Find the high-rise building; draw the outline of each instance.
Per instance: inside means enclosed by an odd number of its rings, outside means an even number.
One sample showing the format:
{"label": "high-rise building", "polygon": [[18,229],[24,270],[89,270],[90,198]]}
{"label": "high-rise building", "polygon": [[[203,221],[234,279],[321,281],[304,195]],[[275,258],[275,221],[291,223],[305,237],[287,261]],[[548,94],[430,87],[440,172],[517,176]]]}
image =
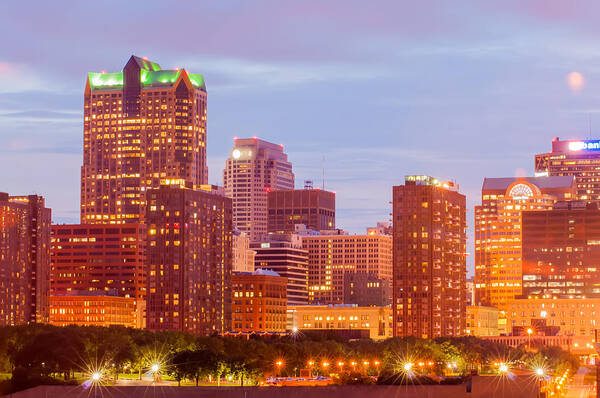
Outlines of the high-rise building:
{"label": "high-rise building", "polygon": [[571,200],[575,194],[574,178],[570,176],[554,176],[552,177],[531,177],[485,178],[483,183],[481,205],[475,207],[475,305],[493,306],[503,310],[506,302],[520,295],[522,291],[522,268],[521,217],[524,210],[549,210],[557,200]]}
{"label": "high-rise building", "polygon": [[206,191],[166,186],[147,191],[148,203],[147,224],[148,244],[147,260],[148,266],[147,318],[147,328],[154,331],[167,330],[183,331],[203,336],[230,331],[231,321],[232,223],[231,208],[231,200],[212,191]]}
{"label": "high-rise building", "polygon": [[[141,328],[145,326],[146,290],[147,277],[146,264],[146,230],[143,224],[67,224],[65,225],[53,225],[51,229],[51,289],[52,303],[62,305],[66,302],[76,305],[86,306],[91,302],[104,302],[108,304],[118,303],[122,311],[132,306],[126,301],[113,299],[113,297],[131,298],[133,303],[133,311],[131,316],[121,318],[127,327],[131,325],[131,318],[136,320],[135,326]],[[97,325],[99,321],[96,317],[90,316],[79,318],[73,316],[73,323],[82,325],[86,325],[86,317],[90,321],[87,325]],[[85,314],[84,307],[76,308],[72,307],[73,314]],[[60,317],[60,325],[67,321],[68,317]],[[60,296],[79,297],[70,299],[61,299]],[[57,317],[62,314],[52,311]],[[87,296],[91,299],[87,300],[81,298]]]}
{"label": "high-rise building", "polygon": [[394,336],[415,336],[423,338],[434,338],[444,336],[457,336],[463,334],[465,329],[466,253],[466,197],[458,192],[458,186],[451,182],[443,182],[428,176],[417,175],[405,177],[405,185],[393,186],[393,254],[394,258],[393,293]]}
{"label": "high-rise building", "polygon": [[248,237],[238,231],[233,231],[232,240],[232,272],[254,272],[254,265],[256,252],[250,248],[250,241]]}
{"label": "high-rise building", "polygon": [[347,272],[369,273],[378,278],[392,280],[392,237],[388,235],[357,235],[337,234],[335,235],[316,235],[303,237],[303,248],[308,251],[309,287],[309,302],[316,304],[344,304],[344,277]]}
{"label": "high-rise building", "polygon": [[51,210],[45,207],[45,199],[39,195],[17,196],[10,196],[6,193],[0,192],[0,326],[48,322],[49,310],[50,231],[51,217]]}
{"label": "high-rise building", "polygon": [[499,311],[496,307],[480,306],[476,306],[468,305],[466,308],[467,319],[466,317],[466,327],[465,334],[471,336],[479,337],[492,336],[500,336],[499,323]]}
{"label": "high-rise building", "polygon": [[267,196],[268,222],[267,228],[268,232],[281,233],[295,233],[295,224],[302,224],[311,229],[318,230],[335,229],[335,193],[318,189],[293,189],[291,190],[271,190]]}
{"label": "high-rise building", "polygon": [[77,325],[80,326],[97,326],[101,327],[120,326],[135,328],[140,328],[140,319],[137,313],[137,304],[135,298],[121,297],[114,295],[100,294],[96,294],[92,292],[73,292],[63,295],[50,297],[50,324],[57,326]]}
{"label": "high-rise building", "polygon": [[296,235],[286,234],[271,234],[263,236],[263,241],[251,243],[250,248],[256,252],[255,259],[255,269],[261,269],[274,271],[281,276],[287,278],[287,305],[304,305],[308,304],[308,252],[302,248],[302,238]]}
{"label": "high-rise building", "polygon": [[539,176],[571,176],[575,177],[576,190],[576,199],[581,200],[600,202],[600,140],[566,140],[562,141],[557,137],[552,140],[552,152],[535,155],[535,173]]}
{"label": "high-rise building", "polygon": [[232,305],[232,331],[237,332],[286,332],[286,311],[287,307],[286,292],[287,280],[275,272],[259,269],[251,273],[245,272],[233,274],[232,279],[233,300]]}
{"label": "high-rise building", "polygon": [[84,96],[84,112],[83,165],[81,171],[81,222],[86,224],[99,223],[128,223],[142,221],[146,213],[146,194],[148,189],[166,185],[184,186],[192,188],[207,183],[206,148],[206,113],[207,95],[203,76],[190,73],[184,69],[162,70],[158,64],[132,55],[121,73],[88,73]]}
{"label": "high-rise building", "polygon": [[289,190],[294,188],[294,175],[292,171],[292,166],[283,150],[283,146],[267,142],[256,138],[246,139],[236,139],[223,173],[223,183],[226,196],[233,199],[233,219],[234,227],[241,232],[246,233],[252,241],[259,241],[261,235],[267,233],[267,195],[269,191],[278,190]]}
{"label": "high-rise building", "polygon": [[558,202],[552,210],[523,212],[522,218],[523,298],[600,298],[600,271],[598,259],[600,259],[600,211],[595,203],[588,204],[584,201]]}

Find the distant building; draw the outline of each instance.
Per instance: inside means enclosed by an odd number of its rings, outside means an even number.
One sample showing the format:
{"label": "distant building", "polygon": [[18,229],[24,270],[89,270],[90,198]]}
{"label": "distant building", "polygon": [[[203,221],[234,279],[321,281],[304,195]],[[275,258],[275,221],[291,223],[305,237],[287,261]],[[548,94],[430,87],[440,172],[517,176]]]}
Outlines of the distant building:
{"label": "distant building", "polygon": [[50,324],[57,326],[77,325],[82,326],[89,326],[108,327],[117,325],[127,327],[136,328],[140,328],[140,320],[137,314],[137,306],[136,299],[132,297],[126,297],[112,296],[105,294],[98,295],[93,292],[71,292],[70,294],[59,296],[51,296],[50,301],[51,308],[50,313]]}
{"label": "distant building", "polygon": [[422,338],[432,338],[463,335],[465,329],[466,261],[466,197],[458,192],[458,186],[451,182],[444,182],[428,176],[406,176],[404,185],[393,186],[393,250],[394,336],[414,336]]}
{"label": "distant building", "polygon": [[344,304],[344,277],[347,272],[368,273],[374,274],[377,278],[391,280],[392,276],[392,237],[388,235],[350,235],[328,231],[322,231],[323,235],[304,236],[302,240],[304,249],[308,251],[309,279],[309,302],[315,304]]}
{"label": "distant building", "polygon": [[[51,306],[55,304],[64,305],[66,301],[72,305],[85,305],[87,309],[71,307],[72,315],[87,313],[90,302],[120,305],[119,313],[132,306],[129,300],[118,300],[113,297],[131,298],[133,303],[133,313],[126,317],[119,317],[126,322],[125,326],[131,326],[131,318],[136,319],[135,327],[141,328],[145,327],[146,291],[147,276],[146,265],[146,228],[141,224],[65,224],[61,225],[52,225],[51,252]],[[98,317],[60,317],[61,324],[72,318],[77,325],[98,325]],[[88,300],[84,300],[80,298],[87,295],[95,298]],[[70,299],[62,299],[57,296],[70,296]],[[51,311],[56,321],[58,313]],[[86,319],[91,319],[89,324],[84,323]],[[116,318],[107,322],[114,324]],[[101,296],[111,296],[104,299]]]}
{"label": "distant building", "polygon": [[234,231],[232,237],[232,248],[233,266],[232,268],[233,272],[253,272],[256,252],[250,249],[250,241],[248,237],[238,231]]}
{"label": "distant building", "polygon": [[557,328],[556,335],[564,335],[584,337],[591,343],[595,336],[595,330],[600,329],[600,320],[598,320],[598,311],[600,311],[600,298],[573,299],[569,298],[535,298],[531,299],[518,299],[510,300],[507,304],[507,310],[508,326],[511,331],[515,328],[532,329],[532,335],[543,335],[545,331],[535,326],[540,325]]}
{"label": "distant building", "polygon": [[304,189],[300,190],[292,189],[290,190],[269,190],[267,197],[268,219],[268,232],[283,233],[295,233],[295,224],[302,224],[311,229],[320,230],[335,229],[335,193],[318,189]]}
{"label": "distant building", "polygon": [[585,201],[557,202],[553,209],[544,211],[524,211],[522,217],[523,298],[600,298],[600,263],[600,211],[595,203],[589,204]]}
{"label": "distant building", "polygon": [[50,279],[49,280],[51,210],[45,207],[45,199],[41,196],[36,195],[20,196],[10,196],[6,193],[0,192],[0,326],[8,326],[31,323],[44,323],[49,321],[49,301]]}
{"label": "distant building", "polygon": [[283,150],[283,146],[260,140],[256,138],[240,139],[236,138],[229,158],[223,171],[223,185],[225,189],[226,196],[233,200],[233,224],[236,229],[248,235],[251,241],[258,241],[261,234],[267,233],[267,195],[269,191],[294,189],[294,175],[292,171],[292,166]]}
{"label": "distant building", "polygon": [[[360,307],[352,305],[310,305],[308,306],[298,306],[290,307],[289,309],[293,315],[293,326],[299,330],[306,333],[318,331],[325,332],[331,332],[338,331],[342,336],[346,331],[349,336],[363,336],[376,340],[381,340],[393,337],[392,316],[390,307]],[[368,331],[368,334],[352,334],[351,331]]]}
{"label": "distant building", "polygon": [[253,273],[233,273],[232,280],[233,299],[232,306],[232,332],[286,332],[286,317],[287,301],[286,297],[287,283],[286,278],[280,276],[276,272],[258,269]]}
{"label": "distant building", "polygon": [[571,200],[575,195],[575,186],[573,177],[531,177],[485,178],[482,189],[482,205],[475,207],[475,304],[493,306],[503,310],[506,302],[522,294],[522,268],[521,219],[523,211],[549,210],[557,200]]}
{"label": "distant building", "polygon": [[474,279],[475,278],[471,277],[466,279],[466,300],[467,306],[469,306],[474,305],[475,301],[475,284]]}
{"label": "distant building", "polygon": [[344,304],[354,304],[360,307],[371,306],[377,306],[381,307],[391,305],[392,289],[392,280],[378,277],[375,273],[359,272],[346,272],[344,275]]}
{"label": "distant building", "polygon": [[389,222],[378,222],[376,226],[377,227],[368,227],[367,230],[367,235],[393,235],[393,229]]}
{"label": "distant building", "polygon": [[498,318],[499,320],[499,311],[496,307],[476,306],[472,306],[470,305],[466,307],[466,328],[465,333],[468,335],[477,337],[488,336],[496,336],[500,335]]}
{"label": "distant building", "polygon": [[81,170],[81,223],[133,223],[142,221],[146,214],[147,193],[150,188],[157,188],[163,185],[183,186],[193,188],[207,183],[208,175],[206,160],[207,93],[203,75],[189,73],[186,69],[163,70],[159,65],[144,58],[132,56],[121,72],[109,73],[88,73],[84,94],[83,135],[83,164]]}
{"label": "distant building", "polygon": [[589,201],[600,202],[600,140],[566,140],[562,141],[557,137],[552,140],[552,152],[535,155],[535,171],[536,175],[547,176],[570,176],[575,177],[576,192],[573,199]]}
{"label": "distant building", "polygon": [[232,252],[231,246],[232,234],[231,200],[211,191],[204,191],[173,187],[162,187],[148,191],[148,212],[147,216],[148,248],[147,260],[148,264],[147,328],[154,331],[171,330],[188,332],[193,334],[206,336],[231,330],[231,286]]}
{"label": "distant building", "polygon": [[308,252],[302,248],[302,238],[296,235],[284,234],[271,234],[262,236],[262,241],[253,243],[249,246],[256,252],[255,259],[255,268],[274,271],[283,277],[287,279],[287,305],[305,305],[309,303],[308,290]]}

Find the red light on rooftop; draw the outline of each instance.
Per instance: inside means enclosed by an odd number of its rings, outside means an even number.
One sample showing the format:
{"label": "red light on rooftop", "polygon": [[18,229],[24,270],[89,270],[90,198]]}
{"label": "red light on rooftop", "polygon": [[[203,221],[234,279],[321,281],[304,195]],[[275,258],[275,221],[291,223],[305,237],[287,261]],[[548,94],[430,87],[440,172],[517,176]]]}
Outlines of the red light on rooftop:
{"label": "red light on rooftop", "polygon": [[234,141],[237,140],[239,139],[237,138],[239,137],[235,136],[233,137]]}
{"label": "red light on rooftop", "polygon": [[271,190],[271,188],[270,187],[266,187],[265,190],[266,192],[270,192]]}
{"label": "red light on rooftop", "polygon": [[281,143],[280,146],[283,150],[284,146],[283,143],[282,145]]}
{"label": "red light on rooftop", "polygon": [[178,71],[181,69],[178,67],[176,67],[175,70]]}
{"label": "red light on rooftop", "polygon": [[257,139],[257,136],[255,136],[251,137],[255,140]]}
{"label": "red light on rooftop", "polygon": [[147,61],[148,59],[147,55],[146,57],[145,55],[142,59]]}
{"label": "red light on rooftop", "polygon": [[106,72],[107,71],[103,70],[102,69],[101,74],[105,74]]}

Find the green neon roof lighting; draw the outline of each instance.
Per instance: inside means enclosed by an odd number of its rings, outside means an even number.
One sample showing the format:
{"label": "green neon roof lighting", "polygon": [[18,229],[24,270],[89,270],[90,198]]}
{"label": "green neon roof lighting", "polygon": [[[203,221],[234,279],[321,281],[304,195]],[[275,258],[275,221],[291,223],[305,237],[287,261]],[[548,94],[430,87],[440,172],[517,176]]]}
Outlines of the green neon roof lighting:
{"label": "green neon roof lighting", "polygon": [[205,83],[203,75],[199,74],[194,74],[188,73],[188,76],[192,84],[196,87],[203,88],[205,87]]}
{"label": "green neon roof lighting", "polygon": [[174,84],[177,80],[181,71],[177,70],[168,70],[152,71],[140,70],[140,79],[141,83],[145,86],[166,85],[170,85]]}
{"label": "green neon roof lighting", "polygon": [[90,84],[93,89],[101,89],[106,87],[110,87],[123,86],[123,72],[111,73],[97,73],[89,72],[88,77]]}

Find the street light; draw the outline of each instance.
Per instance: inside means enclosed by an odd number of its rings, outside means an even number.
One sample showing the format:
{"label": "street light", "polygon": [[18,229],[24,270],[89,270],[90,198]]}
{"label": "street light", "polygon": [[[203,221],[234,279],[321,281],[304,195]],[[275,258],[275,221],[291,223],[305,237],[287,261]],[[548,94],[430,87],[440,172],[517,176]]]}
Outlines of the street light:
{"label": "street light", "polygon": [[91,376],[92,381],[96,382],[100,380],[101,378],[101,373],[99,372],[94,372]]}
{"label": "street light", "polygon": [[153,364],[151,367],[151,371],[154,373],[158,372],[160,368],[160,365],[158,364]]}
{"label": "street light", "polygon": [[505,363],[501,363],[499,367],[499,371],[502,373],[507,373],[508,371],[508,367]]}
{"label": "street light", "polygon": [[403,365],[403,368],[407,373],[410,372],[414,364],[409,362],[408,362]]}
{"label": "street light", "polygon": [[528,337],[528,349],[531,349],[531,336],[533,332],[534,331],[530,328],[527,329]]}

